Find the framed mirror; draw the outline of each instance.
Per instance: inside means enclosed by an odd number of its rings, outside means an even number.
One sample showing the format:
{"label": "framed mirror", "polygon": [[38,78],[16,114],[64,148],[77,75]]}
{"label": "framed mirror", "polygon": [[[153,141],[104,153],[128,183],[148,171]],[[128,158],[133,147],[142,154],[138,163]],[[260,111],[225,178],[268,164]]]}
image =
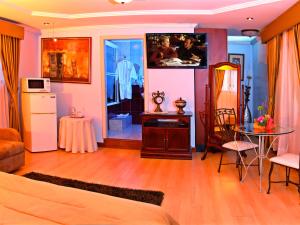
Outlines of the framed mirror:
{"label": "framed mirror", "polygon": [[221,62],[214,65],[209,65],[209,84],[208,121],[208,125],[209,129],[208,134],[213,135],[216,131],[216,120],[215,116],[217,111],[221,109],[233,109],[235,113],[236,117],[232,118],[230,117],[225,119],[229,120],[228,123],[231,123],[231,120],[238,124],[242,122],[243,117],[242,113],[241,94],[241,69],[240,65],[235,64],[228,62]]}

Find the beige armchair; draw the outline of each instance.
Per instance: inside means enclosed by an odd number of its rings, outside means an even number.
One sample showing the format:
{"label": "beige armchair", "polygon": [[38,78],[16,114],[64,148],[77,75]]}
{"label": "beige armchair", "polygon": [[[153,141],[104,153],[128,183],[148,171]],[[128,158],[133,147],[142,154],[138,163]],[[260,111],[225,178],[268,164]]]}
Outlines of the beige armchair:
{"label": "beige armchair", "polygon": [[10,128],[0,128],[0,171],[9,172],[15,171],[24,165],[25,157],[24,149],[24,145],[21,139],[20,135],[17,130]]}

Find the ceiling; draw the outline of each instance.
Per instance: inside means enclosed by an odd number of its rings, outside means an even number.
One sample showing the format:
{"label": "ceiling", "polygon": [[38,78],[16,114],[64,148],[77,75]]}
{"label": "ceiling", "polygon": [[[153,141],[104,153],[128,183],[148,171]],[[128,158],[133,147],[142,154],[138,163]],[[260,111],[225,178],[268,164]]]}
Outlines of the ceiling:
{"label": "ceiling", "polygon": [[[8,0],[0,0],[0,13],[1,17],[25,24],[35,28],[41,29],[46,28],[44,23],[47,22],[55,26],[55,28],[62,27],[96,25],[136,24],[185,23],[197,24],[199,27],[214,28],[227,28],[234,35],[240,34],[240,29],[261,29],[272,21],[297,2],[299,0],[180,0],[134,0],[130,3],[126,4],[117,4],[112,0]],[[252,16],[255,20],[249,21],[245,19]]]}

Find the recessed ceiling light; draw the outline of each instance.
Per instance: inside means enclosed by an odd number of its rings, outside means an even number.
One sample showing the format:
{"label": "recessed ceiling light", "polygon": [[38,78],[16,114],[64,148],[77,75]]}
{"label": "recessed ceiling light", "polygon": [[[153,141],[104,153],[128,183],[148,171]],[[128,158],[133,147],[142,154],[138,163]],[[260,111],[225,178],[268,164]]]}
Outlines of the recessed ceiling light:
{"label": "recessed ceiling light", "polygon": [[252,17],[249,17],[245,18],[249,21],[251,21],[255,19]]}
{"label": "recessed ceiling light", "polygon": [[121,4],[125,4],[130,2],[133,0],[114,0],[115,2]]}

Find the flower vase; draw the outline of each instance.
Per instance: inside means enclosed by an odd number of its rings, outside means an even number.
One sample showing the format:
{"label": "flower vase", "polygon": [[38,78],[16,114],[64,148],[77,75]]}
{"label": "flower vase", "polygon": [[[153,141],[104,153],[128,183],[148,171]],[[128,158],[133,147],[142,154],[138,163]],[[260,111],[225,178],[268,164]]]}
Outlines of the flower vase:
{"label": "flower vase", "polygon": [[256,120],[253,125],[253,129],[256,131],[265,131],[266,129],[266,127],[264,126],[259,125],[259,124]]}
{"label": "flower vase", "polygon": [[271,118],[269,118],[266,125],[265,129],[267,130],[271,130],[275,128],[274,120]]}

